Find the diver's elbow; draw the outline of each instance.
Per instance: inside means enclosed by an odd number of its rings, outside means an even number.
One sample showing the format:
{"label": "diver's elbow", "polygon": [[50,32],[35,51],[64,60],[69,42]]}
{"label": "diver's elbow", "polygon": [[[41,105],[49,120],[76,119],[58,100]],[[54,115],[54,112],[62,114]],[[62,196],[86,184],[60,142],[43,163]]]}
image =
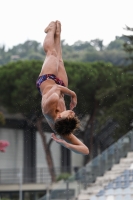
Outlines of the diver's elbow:
{"label": "diver's elbow", "polygon": [[84,150],[84,155],[89,155],[89,150],[86,146],[85,152]]}

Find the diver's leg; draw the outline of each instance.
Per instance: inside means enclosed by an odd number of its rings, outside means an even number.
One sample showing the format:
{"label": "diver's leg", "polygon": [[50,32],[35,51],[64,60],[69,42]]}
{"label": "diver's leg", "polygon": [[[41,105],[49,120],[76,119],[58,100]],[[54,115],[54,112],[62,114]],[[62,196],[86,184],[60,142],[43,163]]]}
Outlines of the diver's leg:
{"label": "diver's leg", "polygon": [[58,67],[58,73],[57,77],[63,81],[66,87],[68,87],[68,79],[67,74],[65,69],[64,64],[62,57],[61,40],[60,42],[61,34],[61,23],[58,21],[56,21],[56,25],[55,38],[55,47],[57,54],[58,62],[59,60]]}
{"label": "diver's leg", "polygon": [[46,53],[46,57],[44,62],[39,76],[46,74],[53,74],[57,76],[58,74],[58,62],[59,62],[57,57],[57,53],[55,48],[55,44],[54,37],[56,29],[56,24],[55,22],[51,22],[45,30],[45,34],[46,32],[47,34],[44,40],[43,47],[43,48]]}

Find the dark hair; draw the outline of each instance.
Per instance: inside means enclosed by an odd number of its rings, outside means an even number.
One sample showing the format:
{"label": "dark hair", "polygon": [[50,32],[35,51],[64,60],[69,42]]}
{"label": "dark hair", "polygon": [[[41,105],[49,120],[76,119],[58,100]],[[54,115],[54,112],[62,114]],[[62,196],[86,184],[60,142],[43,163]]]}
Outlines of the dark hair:
{"label": "dark hair", "polygon": [[68,118],[68,117],[64,119],[61,118],[57,119],[54,126],[56,133],[62,136],[64,135],[68,135],[75,131],[78,127],[79,128],[80,121],[79,121],[78,117],[74,116],[73,118]]}

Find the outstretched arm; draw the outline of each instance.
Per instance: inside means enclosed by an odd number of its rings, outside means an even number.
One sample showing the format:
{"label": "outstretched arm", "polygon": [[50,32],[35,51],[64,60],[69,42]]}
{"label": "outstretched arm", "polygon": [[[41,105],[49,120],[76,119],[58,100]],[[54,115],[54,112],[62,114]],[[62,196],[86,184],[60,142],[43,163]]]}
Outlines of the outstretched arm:
{"label": "outstretched arm", "polygon": [[[56,141],[56,142],[69,149],[75,152],[75,153],[84,154],[82,155],[87,155],[89,154],[89,150],[77,137],[72,134],[69,135],[64,137],[64,140],[62,139],[57,138],[55,134],[53,133],[51,137],[52,139]],[[69,142],[71,143],[68,143]]]}

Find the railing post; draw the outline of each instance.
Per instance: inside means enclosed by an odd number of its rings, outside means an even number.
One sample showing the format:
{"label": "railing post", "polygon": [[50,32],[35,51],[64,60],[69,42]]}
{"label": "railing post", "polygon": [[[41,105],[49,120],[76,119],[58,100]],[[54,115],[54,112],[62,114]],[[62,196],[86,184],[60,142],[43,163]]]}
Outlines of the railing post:
{"label": "railing post", "polygon": [[22,200],[22,180],[23,174],[22,173],[22,169],[20,169],[19,172],[18,176],[19,174],[19,200]]}
{"label": "railing post", "polygon": [[66,200],[69,200],[69,181],[67,179],[66,184]]}
{"label": "railing post", "polygon": [[50,186],[47,186],[46,193],[46,200],[50,200],[49,187]]}

